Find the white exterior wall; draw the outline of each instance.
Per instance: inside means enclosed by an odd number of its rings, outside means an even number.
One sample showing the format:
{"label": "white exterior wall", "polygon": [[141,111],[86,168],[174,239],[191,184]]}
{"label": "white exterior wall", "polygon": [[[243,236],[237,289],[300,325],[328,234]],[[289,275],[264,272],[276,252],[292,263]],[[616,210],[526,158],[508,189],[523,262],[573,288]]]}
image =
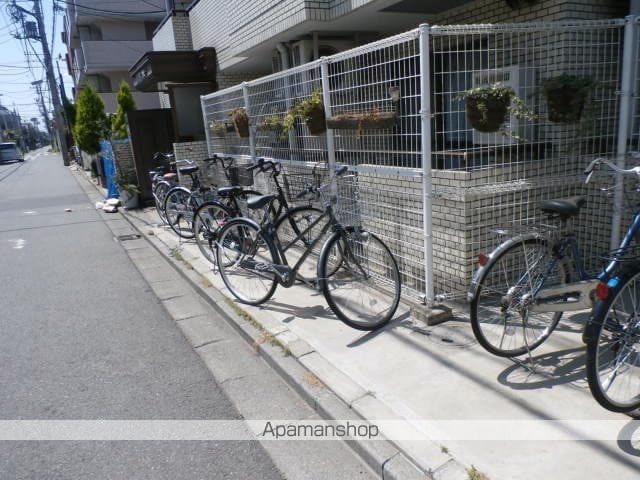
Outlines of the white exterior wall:
{"label": "white exterior wall", "polygon": [[172,51],[176,50],[176,46],[173,27],[173,23],[170,18],[162,25],[160,29],[156,31],[153,37],[152,42],[154,51]]}
{"label": "white exterior wall", "polygon": [[146,35],[145,27],[143,22],[106,21],[101,21],[94,24],[101,30],[102,36],[102,40],[132,40],[143,41],[147,40]]}
{"label": "white exterior wall", "polygon": [[304,0],[267,0],[260,2],[253,0],[201,0],[190,12],[191,26],[194,50],[213,45],[216,50],[220,67],[222,71],[235,55],[245,50],[277,35],[308,19]]}

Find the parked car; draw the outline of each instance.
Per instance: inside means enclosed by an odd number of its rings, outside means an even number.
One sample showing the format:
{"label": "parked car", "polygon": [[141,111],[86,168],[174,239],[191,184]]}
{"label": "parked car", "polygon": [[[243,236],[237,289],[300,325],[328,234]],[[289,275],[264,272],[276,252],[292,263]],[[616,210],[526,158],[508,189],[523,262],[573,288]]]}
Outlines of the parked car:
{"label": "parked car", "polygon": [[0,163],[5,162],[24,162],[24,157],[22,152],[15,143],[11,142],[7,142],[5,143],[0,143]]}

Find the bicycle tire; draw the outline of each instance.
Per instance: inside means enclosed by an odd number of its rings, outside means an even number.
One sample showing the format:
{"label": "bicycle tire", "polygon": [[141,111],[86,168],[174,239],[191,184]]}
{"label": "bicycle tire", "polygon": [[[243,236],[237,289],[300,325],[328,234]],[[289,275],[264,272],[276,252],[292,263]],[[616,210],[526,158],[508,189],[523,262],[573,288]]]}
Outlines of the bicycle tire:
{"label": "bicycle tire", "polygon": [[196,243],[203,256],[210,262],[215,265],[216,263],[216,249],[215,240],[218,229],[229,219],[234,216],[234,212],[229,208],[223,204],[217,201],[208,201],[199,206],[194,215],[193,228]]}
{"label": "bicycle tire", "polygon": [[193,209],[191,203],[191,192],[186,188],[181,186],[177,186],[170,189],[167,193],[164,203],[164,209],[167,219],[167,223],[174,232],[181,238],[190,239],[194,237],[192,226],[192,221]]}
{"label": "bicycle tire", "polygon": [[164,209],[164,202],[167,193],[171,187],[170,183],[165,181],[160,181],[155,185],[153,192],[155,207],[159,217],[164,224],[168,223]]}
{"label": "bicycle tire", "polygon": [[629,412],[640,407],[640,298],[640,270],[620,274],[618,286],[610,290],[606,300],[599,300],[594,307],[592,316],[585,332],[587,346],[586,367],[588,384],[593,396],[599,404],[610,411],[619,412]]}
{"label": "bicycle tire", "polygon": [[[525,279],[531,285],[535,284],[541,273],[539,269],[534,270],[526,268],[526,264],[545,269],[549,264],[549,249],[545,240],[540,238],[529,238],[514,243],[488,262],[482,275],[478,280],[477,292],[470,305],[470,320],[475,337],[485,350],[497,356],[512,357],[522,355],[535,349],[547,339],[559,322],[562,312],[528,312],[527,307],[517,304],[530,289],[516,286],[518,279]],[[552,272],[549,285],[568,282],[568,275],[561,262],[556,262],[557,272]],[[530,317],[532,313],[536,314],[541,321],[531,322]],[[490,318],[489,314],[500,311],[498,318]],[[534,334],[529,341],[528,326]],[[522,316],[522,311],[518,312],[518,308],[524,309],[526,321]],[[519,262],[524,259],[526,263],[524,268]],[[498,290],[504,281],[504,291]],[[509,346],[505,345],[504,340],[510,341]],[[521,339],[518,333],[522,325]],[[536,273],[534,278],[528,270]],[[513,322],[509,322],[509,318],[515,318]],[[492,306],[491,301],[499,303]]]}
{"label": "bicycle tire", "polygon": [[[368,331],[377,329],[387,324],[392,318],[398,307],[401,294],[401,282],[399,270],[395,259],[387,245],[373,233],[361,231],[345,232],[336,232],[328,239],[323,247],[318,264],[318,277],[319,285],[330,308],[341,321],[355,329]],[[332,263],[339,259],[337,268]]]}
{"label": "bicycle tire", "polygon": [[274,273],[269,272],[268,270],[260,271],[252,267],[257,263],[265,265],[270,264],[277,264],[278,254],[272,240],[261,232],[259,226],[254,222],[245,218],[234,218],[225,223],[218,232],[216,246],[216,253],[218,268],[224,283],[232,294],[243,303],[254,305],[258,305],[268,300],[274,293],[277,286],[277,280]]}
{"label": "bicycle tire", "polygon": [[[285,211],[277,220],[275,224],[275,231],[283,249],[289,265],[294,265],[306,251],[307,247],[312,244],[315,239],[320,234],[325,222],[321,222],[296,241],[296,238],[317,220],[324,212],[319,208],[307,206],[300,206]],[[304,279],[309,280],[315,280],[317,273],[317,264],[320,254],[320,248],[324,242],[318,242],[316,251],[312,252],[305,260],[299,268],[298,274]]]}

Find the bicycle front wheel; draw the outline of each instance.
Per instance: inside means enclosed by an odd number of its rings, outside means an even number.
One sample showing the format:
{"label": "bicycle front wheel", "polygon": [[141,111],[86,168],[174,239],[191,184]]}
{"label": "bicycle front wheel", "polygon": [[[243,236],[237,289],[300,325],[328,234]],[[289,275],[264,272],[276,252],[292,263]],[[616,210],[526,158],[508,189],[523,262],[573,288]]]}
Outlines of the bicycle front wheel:
{"label": "bicycle front wheel", "polygon": [[482,276],[478,281],[479,285],[475,296],[470,306],[470,320],[475,337],[486,350],[495,355],[505,357],[512,357],[524,354],[536,348],[548,338],[560,319],[562,312],[534,312],[529,309],[538,290],[568,282],[568,278],[561,262],[554,260],[545,240],[536,238],[530,238],[515,243],[489,261]]}
{"label": "bicycle front wheel", "polygon": [[323,247],[318,266],[318,282],[329,306],[339,319],[353,328],[361,330],[373,330],[387,324],[395,313],[399,303],[401,292],[400,274],[394,256],[386,245],[376,236],[369,232],[336,232],[327,241]]}
{"label": "bicycle front wheel", "polygon": [[194,237],[192,226],[192,219],[193,213],[191,203],[191,193],[187,188],[178,186],[170,189],[167,193],[164,203],[164,209],[168,224],[173,231],[181,238],[190,239]]}
{"label": "bicycle front wheel", "polygon": [[594,308],[594,314],[591,321],[596,330],[587,341],[587,355],[586,364],[588,384],[595,399],[606,409],[617,412],[628,412],[640,407],[640,272],[624,275],[618,287],[610,292],[608,300],[598,302]]}
{"label": "bicycle front wheel", "polygon": [[277,280],[272,267],[277,264],[278,255],[273,242],[262,233],[255,223],[242,218],[236,218],[230,220],[222,226],[218,232],[216,242],[218,267],[223,281],[232,294],[243,303],[258,305],[268,300],[273,294],[277,286]]}
{"label": "bicycle front wheel", "polygon": [[165,181],[160,181],[155,187],[153,193],[155,203],[155,207],[159,217],[164,224],[168,223],[164,209],[164,201],[167,193],[171,187],[169,183]]}
{"label": "bicycle front wheel", "polygon": [[204,202],[196,211],[194,216],[193,229],[197,246],[205,258],[210,262],[216,264],[216,252],[215,239],[219,228],[229,219],[233,217],[232,211],[224,205],[218,202]]}

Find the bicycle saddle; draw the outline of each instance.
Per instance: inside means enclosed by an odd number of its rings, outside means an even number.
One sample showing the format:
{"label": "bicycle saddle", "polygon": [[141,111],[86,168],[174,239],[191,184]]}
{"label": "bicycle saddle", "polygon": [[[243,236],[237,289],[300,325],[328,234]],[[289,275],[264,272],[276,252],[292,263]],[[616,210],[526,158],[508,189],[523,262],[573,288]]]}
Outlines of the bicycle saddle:
{"label": "bicycle saddle", "polygon": [[196,172],[200,168],[196,165],[192,166],[180,167],[179,170],[181,174],[186,175]]}
{"label": "bicycle saddle", "polygon": [[247,203],[248,208],[254,210],[262,208],[266,206],[271,201],[277,197],[273,194],[264,195],[258,196],[253,197],[248,200]]}
{"label": "bicycle saddle", "polygon": [[547,213],[556,214],[566,218],[577,215],[585,202],[585,198],[581,196],[576,196],[574,197],[559,199],[550,199],[541,201],[539,205],[542,211]]}
{"label": "bicycle saddle", "polygon": [[233,197],[237,196],[243,192],[243,187],[237,186],[230,186],[226,187],[222,187],[217,190],[218,195],[221,197]]}

